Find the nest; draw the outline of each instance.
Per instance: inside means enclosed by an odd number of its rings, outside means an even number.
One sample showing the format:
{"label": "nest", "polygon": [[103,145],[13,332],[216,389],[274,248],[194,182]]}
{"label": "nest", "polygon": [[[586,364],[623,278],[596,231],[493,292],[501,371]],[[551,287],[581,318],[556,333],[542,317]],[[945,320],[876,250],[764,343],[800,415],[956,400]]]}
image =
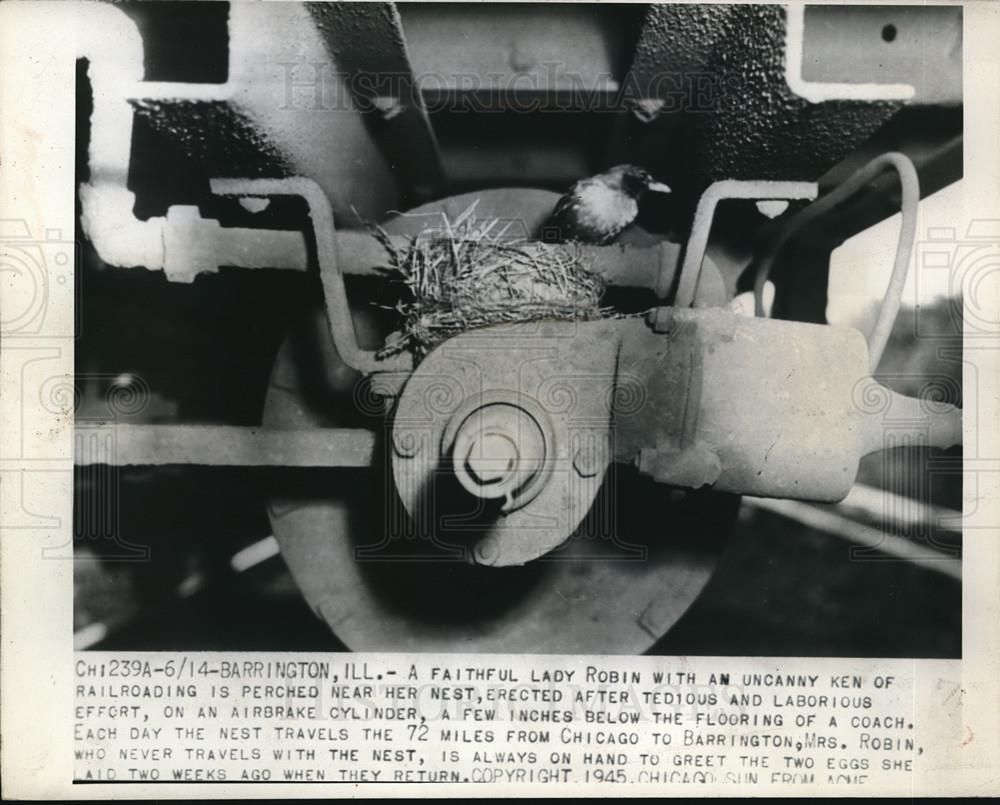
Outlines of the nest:
{"label": "nest", "polygon": [[545,319],[566,320],[593,320],[614,315],[599,304],[605,288],[602,277],[588,269],[579,248],[559,245],[538,249],[525,240],[513,240],[506,237],[510,224],[496,218],[475,218],[476,201],[452,222],[442,213],[443,225],[426,229],[410,239],[405,247],[399,248],[379,226],[371,229],[390,255],[386,271],[406,285],[408,294],[395,306],[404,323],[379,352],[381,358],[408,350],[420,358],[442,341],[466,331],[506,323],[522,323]]}

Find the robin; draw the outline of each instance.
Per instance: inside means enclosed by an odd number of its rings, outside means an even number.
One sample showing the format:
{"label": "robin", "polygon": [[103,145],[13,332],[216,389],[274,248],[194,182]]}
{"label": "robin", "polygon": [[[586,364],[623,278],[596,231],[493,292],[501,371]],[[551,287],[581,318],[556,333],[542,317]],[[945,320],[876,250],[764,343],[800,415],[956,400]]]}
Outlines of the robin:
{"label": "robin", "polygon": [[627,164],[614,167],[606,172],[576,182],[559,201],[541,229],[541,240],[551,243],[571,240],[596,245],[608,244],[638,216],[638,202],[647,191],[666,193],[672,192],[667,185],[656,181],[645,169]]}

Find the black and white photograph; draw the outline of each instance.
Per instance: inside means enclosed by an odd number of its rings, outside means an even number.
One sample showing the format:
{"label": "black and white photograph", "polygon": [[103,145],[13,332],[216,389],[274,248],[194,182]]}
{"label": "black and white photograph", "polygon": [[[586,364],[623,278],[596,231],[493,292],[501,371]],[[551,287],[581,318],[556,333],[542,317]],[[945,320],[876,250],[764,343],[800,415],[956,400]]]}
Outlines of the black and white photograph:
{"label": "black and white photograph", "polygon": [[[989,3],[254,2],[250,0],[0,1],[0,279],[3,284],[3,487],[4,775],[35,796],[235,796],[281,783],[296,796],[444,793],[853,794],[972,793],[1000,786],[996,675],[1000,450],[996,430],[1000,242],[995,57],[988,43],[1000,16]],[[10,750],[24,723],[13,689],[47,735]],[[45,793],[24,775],[28,756],[55,758]]]}
{"label": "black and white photograph", "polygon": [[960,657],[962,312],[959,241],[928,242],[926,233],[943,228],[962,173],[962,8],[615,5],[128,3],[93,10],[102,37],[118,26],[133,32],[128,49],[82,48],[77,62],[78,320],[75,391],[79,466],[74,481],[75,621],[80,647],[947,657]]}

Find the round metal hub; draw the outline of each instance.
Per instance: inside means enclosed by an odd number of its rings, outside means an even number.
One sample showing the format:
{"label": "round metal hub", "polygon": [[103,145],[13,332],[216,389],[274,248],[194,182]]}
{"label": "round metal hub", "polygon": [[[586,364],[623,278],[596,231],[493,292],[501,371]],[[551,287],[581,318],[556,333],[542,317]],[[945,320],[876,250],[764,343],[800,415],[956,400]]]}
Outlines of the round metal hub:
{"label": "round metal hub", "polygon": [[530,500],[532,488],[539,488],[546,479],[543,471],[546,466],[546,437],[538,420],[521,407],[501,402],[494,402],[479,407],[462,420],[453,439],[445,435],[446,450],[451,452],[454,471],[461,485],[471,494],[479,498],[504,500],[503,512],[508,512],[520,507]]}

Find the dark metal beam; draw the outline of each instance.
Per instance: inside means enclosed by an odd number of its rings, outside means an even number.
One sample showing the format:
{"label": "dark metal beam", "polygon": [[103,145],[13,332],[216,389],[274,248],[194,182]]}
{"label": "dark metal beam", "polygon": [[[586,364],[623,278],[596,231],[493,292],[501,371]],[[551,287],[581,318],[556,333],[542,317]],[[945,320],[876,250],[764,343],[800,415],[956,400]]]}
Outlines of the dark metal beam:
{"label": "dark metal beam", "polygon": [[414,78],[398,11],[393,3],[307,3],[308,8],[339,71],[345,74],[348,87],[370,130],[400,180],[404,206],[427,200],[443,193],[445,179],[437,142]]}
{"label": "dark metal beam", "polygon": [[[690,213],[704,188],[720,179],[817,180],[907,105],[919,108],[954,104],[960,57],[956,60],[953,37],[927,38],[926,30],[947,18],[950,32],[961,19],[961,9],[908,8],[895,41],[889,44],[880,38],[892,9],[874,11],[853,6],[806,10],[802,31],[791,25],[785,7],[773,5],[726,5],[664,4],[649,7],[624,89],[635,107],[627,132],[617,132],[617,157],[640,163],[673,186],[684,210]],[[882,48],[880,58],[852,59],[842,50],[819,45],[818,25],[823,33],[836,22],[837,39],[869,37]],[[892,98],[893,87],[904,73],[916,84],[911,99]],[[791,77],[788,66],[796,50],[801,58],[803,75]],[[918,55],[923,68],[917,74],[903,69]],[[924,87],[931,72],[943,73]],[[815,90],[808,99],[801,94],[807,86]],[[885,87],[885,99],[878,99],[880,85]]]}

